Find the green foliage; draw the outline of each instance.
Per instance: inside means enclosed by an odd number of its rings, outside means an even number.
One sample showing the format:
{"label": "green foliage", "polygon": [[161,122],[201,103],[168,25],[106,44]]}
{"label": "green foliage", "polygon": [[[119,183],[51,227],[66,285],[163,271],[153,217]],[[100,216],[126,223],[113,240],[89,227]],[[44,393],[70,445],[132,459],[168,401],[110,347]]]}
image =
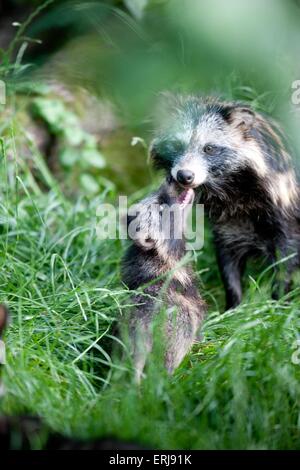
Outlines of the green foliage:
{"label": "green foliage", "polygon": [[155,6],[168,2],[170,0],[124,0],[124,4],[127,8],[128,10],[135,18],[140,19],[142,18],[144,14],[146,9]]}
{"label": "green foliage", "polygon": [[32,111],[35,117],[42,119],[51,134],[59,138],[59,160],[64,167],[73,167],[75,164],[79,170],[86,172],[80,175],[80,180],[84,189],[91,193],[97,193],[100,187],[97,178],[87,172],[94,169],[101,169],[105,167],[105,159],[98,149],[97,141],[95,137],[87,132],[81,127],[79,118],[75,113],[68,109],[62,100],[43,97],[37,97],[32,102]]}

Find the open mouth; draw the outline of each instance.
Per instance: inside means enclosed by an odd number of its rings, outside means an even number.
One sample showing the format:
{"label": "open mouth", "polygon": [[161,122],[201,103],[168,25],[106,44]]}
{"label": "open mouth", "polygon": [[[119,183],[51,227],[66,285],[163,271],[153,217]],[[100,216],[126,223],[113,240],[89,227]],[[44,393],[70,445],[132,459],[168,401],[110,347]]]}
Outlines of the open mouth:
{"label": "open mouth", "polygon": [[177,201],[180,205],[182,208],[191,203],[192,203],[194,196],[194,190],[191,188],[189,188],[185,190],[178,196]]}

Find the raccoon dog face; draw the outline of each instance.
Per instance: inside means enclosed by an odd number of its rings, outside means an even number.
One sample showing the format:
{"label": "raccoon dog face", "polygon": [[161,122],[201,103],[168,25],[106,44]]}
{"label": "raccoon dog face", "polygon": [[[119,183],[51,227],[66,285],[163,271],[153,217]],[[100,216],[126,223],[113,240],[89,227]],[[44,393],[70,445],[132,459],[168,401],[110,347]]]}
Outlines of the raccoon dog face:
{"label": "raccoon dog face", "polygon": [[218,183],[239,170],[250,166],[260,173],[265,173],[266,165],[260,148],[257,143],[254,126],[255,120],[255,113],[249,108],[243,105],[222,103],[212,100],[203,100],[199,98],[191,97],[186,99],[175,98],[167,117],[163,122],[157,136],[153,141],[150,150],[151,157],[158,168],[162,168],[170,172],[174,179],[182,186],[194,188],[204,183]]}
{"label": "raccoon dog face", "polygon": [[129,237],[134,241],[134,243],[142,248],[146,251],[155,248],[170,244],[176,240],[183,240],[186,219],[192,205],[194,197],[194,191],[190,188],[183,190],[171,177],[157,191],[129,209],[127,219]]}

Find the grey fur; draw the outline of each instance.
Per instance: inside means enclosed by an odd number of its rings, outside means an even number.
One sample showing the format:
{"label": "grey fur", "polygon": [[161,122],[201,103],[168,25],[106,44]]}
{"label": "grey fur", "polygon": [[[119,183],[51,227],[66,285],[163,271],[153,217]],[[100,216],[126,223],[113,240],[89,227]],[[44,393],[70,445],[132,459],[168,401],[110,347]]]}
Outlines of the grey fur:
{"label": "grey fur", "polygon": [[[134,295],[133,300],[135,304],[139,304],[130,315],[128,323],[129,329],[129,338],[132,346],[137,382],[141,379],[147,358],[153,347],[153,325],[157,319],[161,320],[160,313],[162,306],[165,310],[166,316],[163,332],[165,355],[165,367],[170,374],[178,367],[185,356],[189,351],[195,339],[206,310],[205,304],[198,293],[194,274],[190,266],[178,266],[185,254],[185,241],[182,233],[185,225],[188,206],[177,208],[177,214],[181,219],[181,233],[175,233],[174,223],[171,222],[170,239],[164,239],[160,231],[162,218],[165,210],[178,202],[182,196],[183,190],[173,181],[167,181],[160,187],[158,191],[143,200],[140,204],[140,209],[136,217],[129,217],[128,224],[134,222],[140,229],[126,253],[122,265],[122,274],[123,280],[130,289],[137,289],[146,284],[141,295]],[[160,276],[170,275],[165,286]],[[178,219],[175,225],[178,231]],[[193,192],[190,202],[192,203]]]}

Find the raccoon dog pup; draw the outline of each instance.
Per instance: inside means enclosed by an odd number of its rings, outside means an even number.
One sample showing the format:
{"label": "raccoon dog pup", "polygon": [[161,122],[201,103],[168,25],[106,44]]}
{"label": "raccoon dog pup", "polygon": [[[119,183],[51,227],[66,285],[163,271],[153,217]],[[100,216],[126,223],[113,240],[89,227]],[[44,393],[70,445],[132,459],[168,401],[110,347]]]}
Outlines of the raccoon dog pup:
{"label": "raccoon dog pup", "polygon": [[[122,277],[125,284],[131,289],[137,289],[146,284],[143,293],[149,296],[135,294],[134,299],[136,306],[129,319],[129,336],[133,349],[133,354],[137,381],[140,381],[147,358],[153,347],[153,339],[152,335],[153,323],[162,306],[166,309],[165,329],[163,336],[165,340],[165,365],[168,372],[172,373],[179,365],[190,349],[203,319],[206,309],[205,304],[198,293],[194,274],[190,266],[177,266],[186,253],[186,244],[183,233],[186,225],[186,219],[194,198],[194,191],[190,188],[183,190],[174,180],[168,179],[157,191],[140,202],[137,207],[134,215],[128,215],[128,230],[133,242],[125,254],[122,264]],[[160,277],[169,273],[170,277],[165,285],[166,280]]]}
{"label": "raccoon dog pup", "polygon": [[204,203],[205,209],[212,223],[218,262],[226,293],[226,305],[227,309],[237,306],[242,300],[241,279],[247,259],[251,256],[263,255],[270,265],[283,258],[290,257],[285,263],[286,274],[284,282],[279,282],[279,277],[274,266],[275,280],[273,287],[273,298],[290,289],[292,272],[300,263],[300,205],[299,188],[289,154],[278,126],[270,119],[255,111],[248,106],[237,102],[222,102],[215,99],[192,96],[188,97],[169,97],[167,117],[160,127],[150,147],[150,154],[156,166],[165,170],[181,185],[186,188],[196,188],[198,201]]}

